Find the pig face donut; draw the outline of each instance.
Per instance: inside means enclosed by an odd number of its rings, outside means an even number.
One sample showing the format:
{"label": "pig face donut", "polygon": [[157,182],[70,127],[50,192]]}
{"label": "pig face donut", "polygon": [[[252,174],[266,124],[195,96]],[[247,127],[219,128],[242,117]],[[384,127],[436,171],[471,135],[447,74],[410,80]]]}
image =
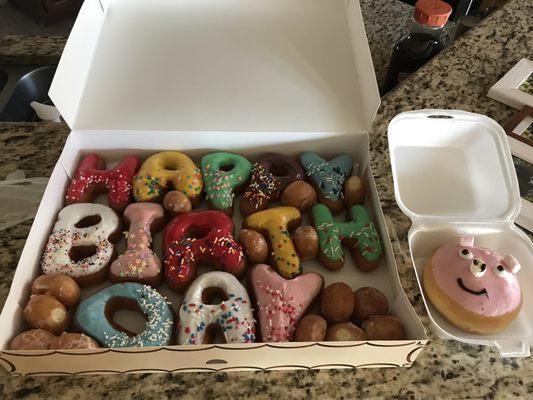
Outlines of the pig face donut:
{"label": "pig face donut", "polygon": [[174,218],[165,228],[163,242],[164,265],[166,280],[171,289],[182,293],[196,277],[196,268],[199,263],[213,265],[216,269],[221,269],[236,276],[240,276],[246,268],[246,261],[242,247],[233,237],[233,222],[228,216],[219,211],[210,210],[205,211],[185,213]]}
{"label": "pig face donut", "polygon": [[113,210],[106,206],[99,204],[80,203],[69,205],[61,210],[45,248],[41,262],[41,268],[44,274],[51,274],[62,273],[71,277],[81,286],[94,285],[104,280],[107,275],[108,267],[114,257],[115,251],[112,241],[116,239],[120,231],[120,220]]}
{"label": "pig face donut", "polygon": [[510,255],[503,257],[491,250],[485,248],[474,246],[474,237],[463,237],[459,243],[447,243],[437,249],[424,267],[423,276],[424,289],[430,301],[451,323],[464,330],[475,333],[488,334],[502,330],[512,321],[516,318],[520,311],[522,303],[522,295],[516,274],[519,270],[520,266],[516,259]]}
{"label": "pig face donut", "polygon": [[296,328],[300,320],[320,292],[323,285],[323,278],[317,273],[309,272],[290,280],[286,279],[281,276],[270,267],[264,264],[257,264],[251,268],[250,280],[257,306],[261,335],[263,342],[285,342],[293,340]]}
{"label": "pig face donut", "polygon": [[161,283],[161,263],[158,257],[151,249],[152,243],[152,233],[156,233],[163,227],[164,221],[164,210],[161,205],[154,203],[135,203],[128,206],[124,213],[124,218],[129,225],[129,232],[126,233],[127,245],[127,250],[112,263],[110,268],[109,277],[112,282],[132,281],[150,285],[155,287]]}
{"label": "pig face donut", "polygon": [[344,222],[337,222],[333,217],[329,209],[323,204],[317,204],[312,208],[311,216],[319,238],[319,259],[324,266],[331,270],[337,270],[343,267],[344,263],[344,252],[341,244],[345,244],[350,250],[355,263],[362,271],[367,272],[373,270],[379,266],[382,249],[381,243],[376,229],[364,207],[357,205],[350,207],[348,217],[350,221]]}
{"label": "pig face donut", "polygon": [[[218,330],[225,343],[251,343],[255,341],[255,332],[254,321],[249,297],[243,285],[231,274],[220,271],[216,271],[203,274],[194,281],[185,294],[179,311],[180,323],[178,338],[178,344],[199,344],[212,343],[215,334]],[[211,304],[207,302],[210,296],[209,292],[222,296],[223,300],[220,304]]]}
{"label": "pig face donut", "polygon": [[233,214],[233,206],[234,192],[243,187],[247,181],[251,173],[252,165],[246,158],[239,155],[225,152],[217,152],[206,155],[202,158],[201,163],[202,172],[205,184],[206,198],[210,208],[221,211],[230,216]]}
{"label": "pig face donut", "polygon": [[271,153],[265,153],[259,158],[258,162],[254,165],[251,176],[250,182],[246,188],[240,203],[240,211],[243,216],[247,216],[259,211],[265,210],[271,202],[278,199],[282,191],[290,184],[296,181],[302,180],[304,176],[303,170],[299,164],[294,160],[288,157],[282,155]]}
{"label": "pig face donut", "polygon": [[133,180],[133,194],[136,201],[141,202],[146,201],[159,202],[168,188],[174,189],[183,193],[190,199],[193,206],[198,205],[201,199],[201,195],[203,188],[203,182],[200,170],[188,156],[181,152],[169,151],[165,151],[151,156],[143,163],[140,170]]}
{"label": "pig face donut", "polygon": [[318,198],[319,202],[324,204],[330,209],[332,213],[337,214],[343,210],[343,189],[346,179],[351,173],[353,166],[353,160],[351,156],[346,154],[339,155],[328,162],[313,152],[307,152],[300,155],[300,161],[303,166],[310,181],[317,191]]}
{"label": "pig face donut", "polygon": [[108,192],[108,203],[110,207],[118,212],[122,211],[132,200],[132,187],[131,183],[133,178],[140,166],[141,162],[139,158],[135,156],[128,156],[122,159],[120,163],[112,170],[105,170],[105,163],[97,154],[91,153],[83,158],[67,190],[66,199],[66,204],[81,203],[90,203],[97,194]]}
{"label": "pig face donut", "polygon": [[[172,311],[163,296],[149,286],[130,282],[113,285],[103,289],[80,303],[73,318],[75,326],[98,342],[104,347],[108,348],[121,347],[134,347],[163,346],[171,344],[173,332],[174,319]],[[146,327],[144,331],[137,335],[119,328],[113,321],[113,314],[120,309],[131,309],[141,312],[146,317]]]}
{"label": "pig face donut", "polygon": [[258,212],[246,218],[244,222],[245,228],[257,231],[265,236],[268,240],[271,251],[272,258],[272,262],[278,272],[284,277],[289,279],[301,274],[302,271],[299,258],[289,233],[289,231],[300,225],[301,221],[301,214],[295,207],[277,207]]}

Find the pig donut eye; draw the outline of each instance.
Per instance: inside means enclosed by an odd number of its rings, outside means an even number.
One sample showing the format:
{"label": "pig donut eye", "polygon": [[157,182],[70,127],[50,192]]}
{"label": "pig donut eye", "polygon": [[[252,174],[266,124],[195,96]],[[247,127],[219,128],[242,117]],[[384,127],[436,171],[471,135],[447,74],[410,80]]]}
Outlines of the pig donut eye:
{"label": "pig donut eye", "polygon": [[477,278],[484,276],[487,270],[487,268],[486,263],[479,259],[474,259],[470,265],[470,271],[474,277],[479,277]]}
{"label": "pig donut eye", "polygon": [[473,258],[473,254],[467,249],[463,249],[459,252],[459,256],[464,259],[471,260]]}
{"label": "pig donut eye", "polygon": [[503,265],[499,264],[494,267],[494,272],[497,276],[501,277],[505,277],[508,273],[508,272]]}

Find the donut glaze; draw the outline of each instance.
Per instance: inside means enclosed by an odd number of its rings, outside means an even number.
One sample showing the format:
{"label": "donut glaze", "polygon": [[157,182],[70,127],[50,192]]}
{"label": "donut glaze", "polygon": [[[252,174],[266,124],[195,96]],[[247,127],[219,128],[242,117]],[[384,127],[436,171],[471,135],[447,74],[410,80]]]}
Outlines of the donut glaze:
{"label": "donut glaze", "polygon": [[[93,338],[105,347],[111,348],[118,347],[129,347],[162,346],[171,344],[173,329],[173,312],[163,296],[149,286],[129,282],[116,284],[103,289],[80,303],[74,318],[74,324],[86,334]],[[146,329],[140,334],[131,336],[115,327],[111,322],[112,318],[112,313],[108,307],[108,302],[115,299],[136,304],[138,308],[146,317]],[[116,307],[118,309],[127,307]]]}
{"label": "donut glaze", "polygon": [[[233,191],[237,188],[244,185],[249,178],[252,167],[251,163],[244,157],[239,155],[225,152],[217,152],[206,155],[202,158],[201,163],[202,172],[205,184],[206,198],[211,208],[219,210],[232,210],[234,195]],[[228,171],[223,170],[222,168],[232,166],[232,169]]]}
{"label": "donut glaze", "polygon": [[[438,248],[431,258],[430,263],[435,281],[439,288],[462,307],[476,314],[488,317],[495,317],[512,312],[521,305],[522,295],[518,280],[515,274],[520,266],[512,256],[503,257],[494,251],[473,245],[473,238],[464,238],[461,243],[448,243]],[[476,276],[482,268],[484,272],[482,276]],[[476,259],[479,266],[475,266]],[[502,267],[499,272],[498,266]]]}
{"label": "donut glaze", "polygon": [[298,209],[291,207],[282,206],[269,209],[255,213],[245,219],[245,225],[246,228],[258,231],[268,238],[270,245],[274,265],[277,271],[284,277],[289,279],[301,274],[302,270],[299,258],[289,233],[289,225],[299,225],[301,221],[301,215]]}
{"label": "donut glaze", "polygon": [[128,206],[124,213],[124,217],[129,221],[130,225],[129,232],[126,233],[127,243],[127,250],[112,263],[110,269],[110,276],[113,281],[131,281],[151,283],[156,287],[160,283],[161,263],[159,259],[151,249],[152,241],[151,230],[153,224],[157,221],[161,221],[164,217],[164,210],[161,205],[154,203],[135,203]]}
{"label": "donut glaze", "polygon": [[164,264],[166,280],[171,289],[182,293],[186,288],[196,277],[196,267],[198,263],[207,263],[239,277],[246,269],[246,261],[242,247],[233,237],[233,223],[230,217],[220,211],[210,210],[182,214],[172,219],[165,229],[163,241]]}
{"label": "donut glaze", "polygon": [[[111,208],[100,204],[79,203],[70,205],[62,209],[59,214],[42,256],[41,267],[44,274],[51,274],[62,273],[71,277],[80,285],[86,284],[83,278],[98,273],[108,266],[114,255],[114,245],[109,241],[109,236],[118,231],[120,224],[119,218]],[[96,250],[95,254],[77,261],[72,260],[69,253],[73,247],[82,247],[85,246],[95,246]],[[86,217],[100,216],[100,222],[92,226],[77,228],[76,225]]]}
{"label": "donut glaze", "polygon": [[180,152],[168,151],[155,154],[145,160],[133,181],[133,194],[136,201],[160,201],[169,186],[187,195],[193,204],[199,201],[201,193],[203,189],[203,182],[200,170],[188,156]]}
{"label": "donut glaze", "polygon": [[240,211],[243,216],[247,216],[253,213],[266,209],[271,202],[279,198],[280,194],[287,186],[296,181],[303,180],[304,176],[304,172],[301,166],[294,160],[290,158],[279,154],[271,153],[264,153],[255,164],[252,171],[250,182],[246,188],[240,204]]}
{"label": "donut glaze", "polygon": [[309,272],[290,280],[284,278],[267,265],[263,264],[258,264],[252,267],[250,278],[257,304],[261,335],[263,342],[285,342],[293,340],[296,328],[300,320],[320,291],[323,285],[323,277],[315,272]]}
{"label": "donut glaze", "polygon": [[312,180],[319,191],[325,199],[336,201],[343,198],[343,186],[346,179],[353,167],[353,158],[347,154],[340,155],[332,159],[328,162],[313,152],[305,152],[300,157],[300,161],[304,168],[307,174]]}
{"label": "donut glaze", "polygon": [[[185,294],[179,311],[180,323],[178,338],[178,344],[198,344],[207,343],[206,334],[213,325],[220,329],[226,343],[251,343],[255,341],[255,332],[254,321],[249,297],[243,285],[231,274],[220,271],[216,271],[203,274],[194,281]],[[214,288],[219,289],[224,293],[226,299],[219,304],[205,304],[203,298],[206,291]]]}
{"label": "donut glaze", "polygon": [[67,205],[75,203],[90,203],[97,194],[103,191],[108,191],[108,205],[113,209],[117,211],[121,211],[132,201],[132,180],[141,165],[140,159],[135,156],[128,156],[122,159],[120,163],[112,170],[104,170],[105,164],[103,160],[95,153],[91,153],[84,157],[79,165],[75,175],[67,189],[66,200]]}

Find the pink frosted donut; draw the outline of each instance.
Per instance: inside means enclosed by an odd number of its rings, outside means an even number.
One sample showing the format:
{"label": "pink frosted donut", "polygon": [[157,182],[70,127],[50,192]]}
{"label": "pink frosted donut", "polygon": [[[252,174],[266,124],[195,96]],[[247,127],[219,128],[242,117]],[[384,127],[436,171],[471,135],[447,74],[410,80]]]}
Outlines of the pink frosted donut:
{"label": "pink frosted donut", "polygon": [[512,321],[516,318],[520,311],[522,303],[522,295],[516,274],[521,267],[513,256],[509,255],[502,257],[497,253],[488,249],[474,246],[474,237],[463,237],[459,243],[448,243],[443,245],[436,250],[425,266],[423,274],[424,289],[432,304],[451,322],[458,327],[470,332],[487,334],[502,330]]}
{"label": "pink frosted donut", "polygon": [[322,289],[324,282],[322,276],[313,272],[309,272],[292,279],[286,279],[280,275],[272,268],[264,264],[257,264],[251,268],[250,281],[257,304],[257,310],[259,318],[260,331],[263,342],[287,342],[293,340],[296,328],[300,320],[311,305]]}

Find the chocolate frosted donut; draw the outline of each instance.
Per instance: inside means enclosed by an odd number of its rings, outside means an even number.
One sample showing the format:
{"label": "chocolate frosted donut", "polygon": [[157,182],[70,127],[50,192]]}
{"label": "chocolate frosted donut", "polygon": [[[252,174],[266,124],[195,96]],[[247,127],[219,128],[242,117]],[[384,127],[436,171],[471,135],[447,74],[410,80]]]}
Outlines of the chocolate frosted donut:
{"label": "chocolate frosted donut", "polygon": [[304,171],[297,161],[283,155],[272,153],[264,153],[255,164],[253,168],[250,181],[245,190],[243,197],[239,205],[242,216],[247,216],[259,211],[265,210],[271,202],[279,198],[282,191],[293,182],[303,180],[304,176]]}

